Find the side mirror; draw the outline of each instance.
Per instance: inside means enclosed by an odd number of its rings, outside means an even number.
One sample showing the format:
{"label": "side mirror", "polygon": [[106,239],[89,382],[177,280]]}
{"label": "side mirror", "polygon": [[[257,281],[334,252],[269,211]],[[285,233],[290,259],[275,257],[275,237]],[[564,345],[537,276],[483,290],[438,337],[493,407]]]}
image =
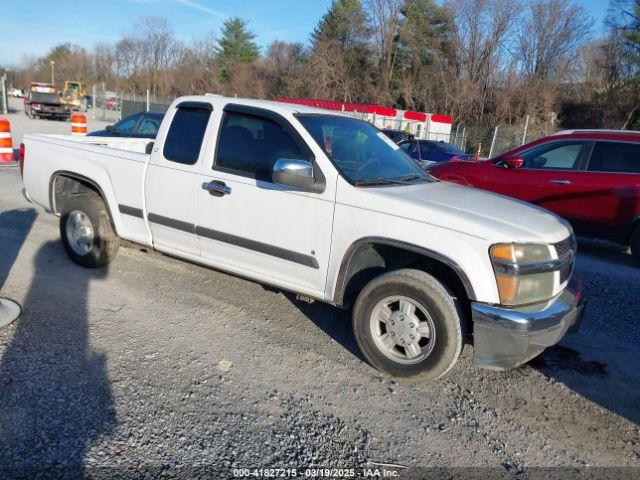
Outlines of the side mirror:
{"label": "side mirror", "polygon": [[154,145],[154,142],[150,142],[146,144],[145,149],[145,154],[149,155],[152,153]]}
{"label": "side mirror", "polygon": [[507,168],[520,168],[523,166],[524,162],[523,158],[519,157],[508,157],[502,161],[503,165]]}
{"label": "side mirror", "polygon": [[280,158],[274,164],[272,175],[272,179],[274,183],[299,189],[308,191],[313,190],[314,184],[313,167],[311,163],[303,160],[294,159]]}
{"label": "side mirror", "polygon": [[112,133],[116,131],[115,126],[113,125],[109,125],[105,127],[105,129],[106,131]]}

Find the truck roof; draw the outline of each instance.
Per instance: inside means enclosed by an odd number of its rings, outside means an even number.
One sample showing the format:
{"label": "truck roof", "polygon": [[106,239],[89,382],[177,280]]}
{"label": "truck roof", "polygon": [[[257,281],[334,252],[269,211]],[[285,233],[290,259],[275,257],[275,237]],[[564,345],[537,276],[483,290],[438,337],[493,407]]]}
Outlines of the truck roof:
{"label": "truck roof", "polygon": [[283,114],[289,114],[302,113],[309,114],[338,115],[353,118],[341,112],[303,105],[286,103],[277,101],[266,100],[245,98],[230,97],[214,94],[206,94],[202,95],[186,96],[177,98],[175,102],[190,101],[219,101],[225,103],[232,103],[263,108]]}

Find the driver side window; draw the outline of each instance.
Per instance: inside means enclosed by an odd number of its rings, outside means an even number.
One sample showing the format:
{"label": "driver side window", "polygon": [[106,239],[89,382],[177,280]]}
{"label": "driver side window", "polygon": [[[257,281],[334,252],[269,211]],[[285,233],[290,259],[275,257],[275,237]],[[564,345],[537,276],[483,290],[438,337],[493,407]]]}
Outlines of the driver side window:
{"label": "driver side window", "polygon": [[260,116],[234,112],[225,112],[217,147],[217,151],[214,169],[228,172],[262,181],[272,182],[272,173],[275,162],[281,158],[304,160],[308,160],[296,141],[281,125],[274,121]]}
{"label": "driver side window", "polygon": [[576,170],[578,167],[582,149],[586,142],[561,142],[538,146],[522,155],[524,163],[522,168],[529,169],[560,170]]}

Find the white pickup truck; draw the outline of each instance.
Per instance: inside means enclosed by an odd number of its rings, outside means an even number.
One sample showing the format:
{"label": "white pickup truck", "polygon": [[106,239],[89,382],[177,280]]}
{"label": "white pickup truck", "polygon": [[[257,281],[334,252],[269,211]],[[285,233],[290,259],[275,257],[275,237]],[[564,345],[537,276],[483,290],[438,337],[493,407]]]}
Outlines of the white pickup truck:
{"label": "white pickup truck", "polygon": [[68,257],[83,267],[102,267],[114,259],[121,238],[188,260],[297,293],[303,301],[321,300],[353,311],[353,330],[359,346],[371,365],[393,376],[436,379],[454,366],[466,340],[474,343],[473,362],[494,369],[512,368],[534,357],[579,325],[585,303],[581,293],[570,285],[576,246],[569,224],[545,210],[501,196],[437,180],[426,174],[378,129],[365,122],[323,110],[274,102],[205,95],[178,98],[169,108],[154,142],[144,152],[127,150],[126,142],[95,144],[105,139],[75,138],[46,135],[26,135],[21,153],[26,198],[60,217],[60,233]]}

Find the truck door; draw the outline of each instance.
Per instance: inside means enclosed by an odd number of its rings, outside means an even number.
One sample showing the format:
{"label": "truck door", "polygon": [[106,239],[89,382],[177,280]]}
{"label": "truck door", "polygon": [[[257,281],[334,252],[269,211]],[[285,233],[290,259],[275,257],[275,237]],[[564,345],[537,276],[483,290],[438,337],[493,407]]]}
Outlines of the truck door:
{"label": "truck door", "polygon": [[311,296],[323,297],[330,249],[335,193],[335,183],[328,182],[323,193],[311,193],[273,183],[271,177],[273,165],[279,158],[313,160],[313,152],[286,119],[268,110],[240,105],[227,105],[224,110],[212,163],[202,171],[199,183],[197,228],[203,260],[230,270],[276,285],[307,293]]}
{"label": "truck door", "polygon": [[205,102],[182,102],[176,106],[174,112],[167,112],[166,120],[173,113],[167,132],[163,132],[164,125],[157,138],[164,138],[163,142],[155,145],[149,163],[145,180],[145,198],[147,218],[151,232],[154,247],[160,251],[198,257],[200,253],[199,243],[195,232],[200,161],[205,149],[204,141],[211,136],[206,134],[212,111],[212,105]]}

